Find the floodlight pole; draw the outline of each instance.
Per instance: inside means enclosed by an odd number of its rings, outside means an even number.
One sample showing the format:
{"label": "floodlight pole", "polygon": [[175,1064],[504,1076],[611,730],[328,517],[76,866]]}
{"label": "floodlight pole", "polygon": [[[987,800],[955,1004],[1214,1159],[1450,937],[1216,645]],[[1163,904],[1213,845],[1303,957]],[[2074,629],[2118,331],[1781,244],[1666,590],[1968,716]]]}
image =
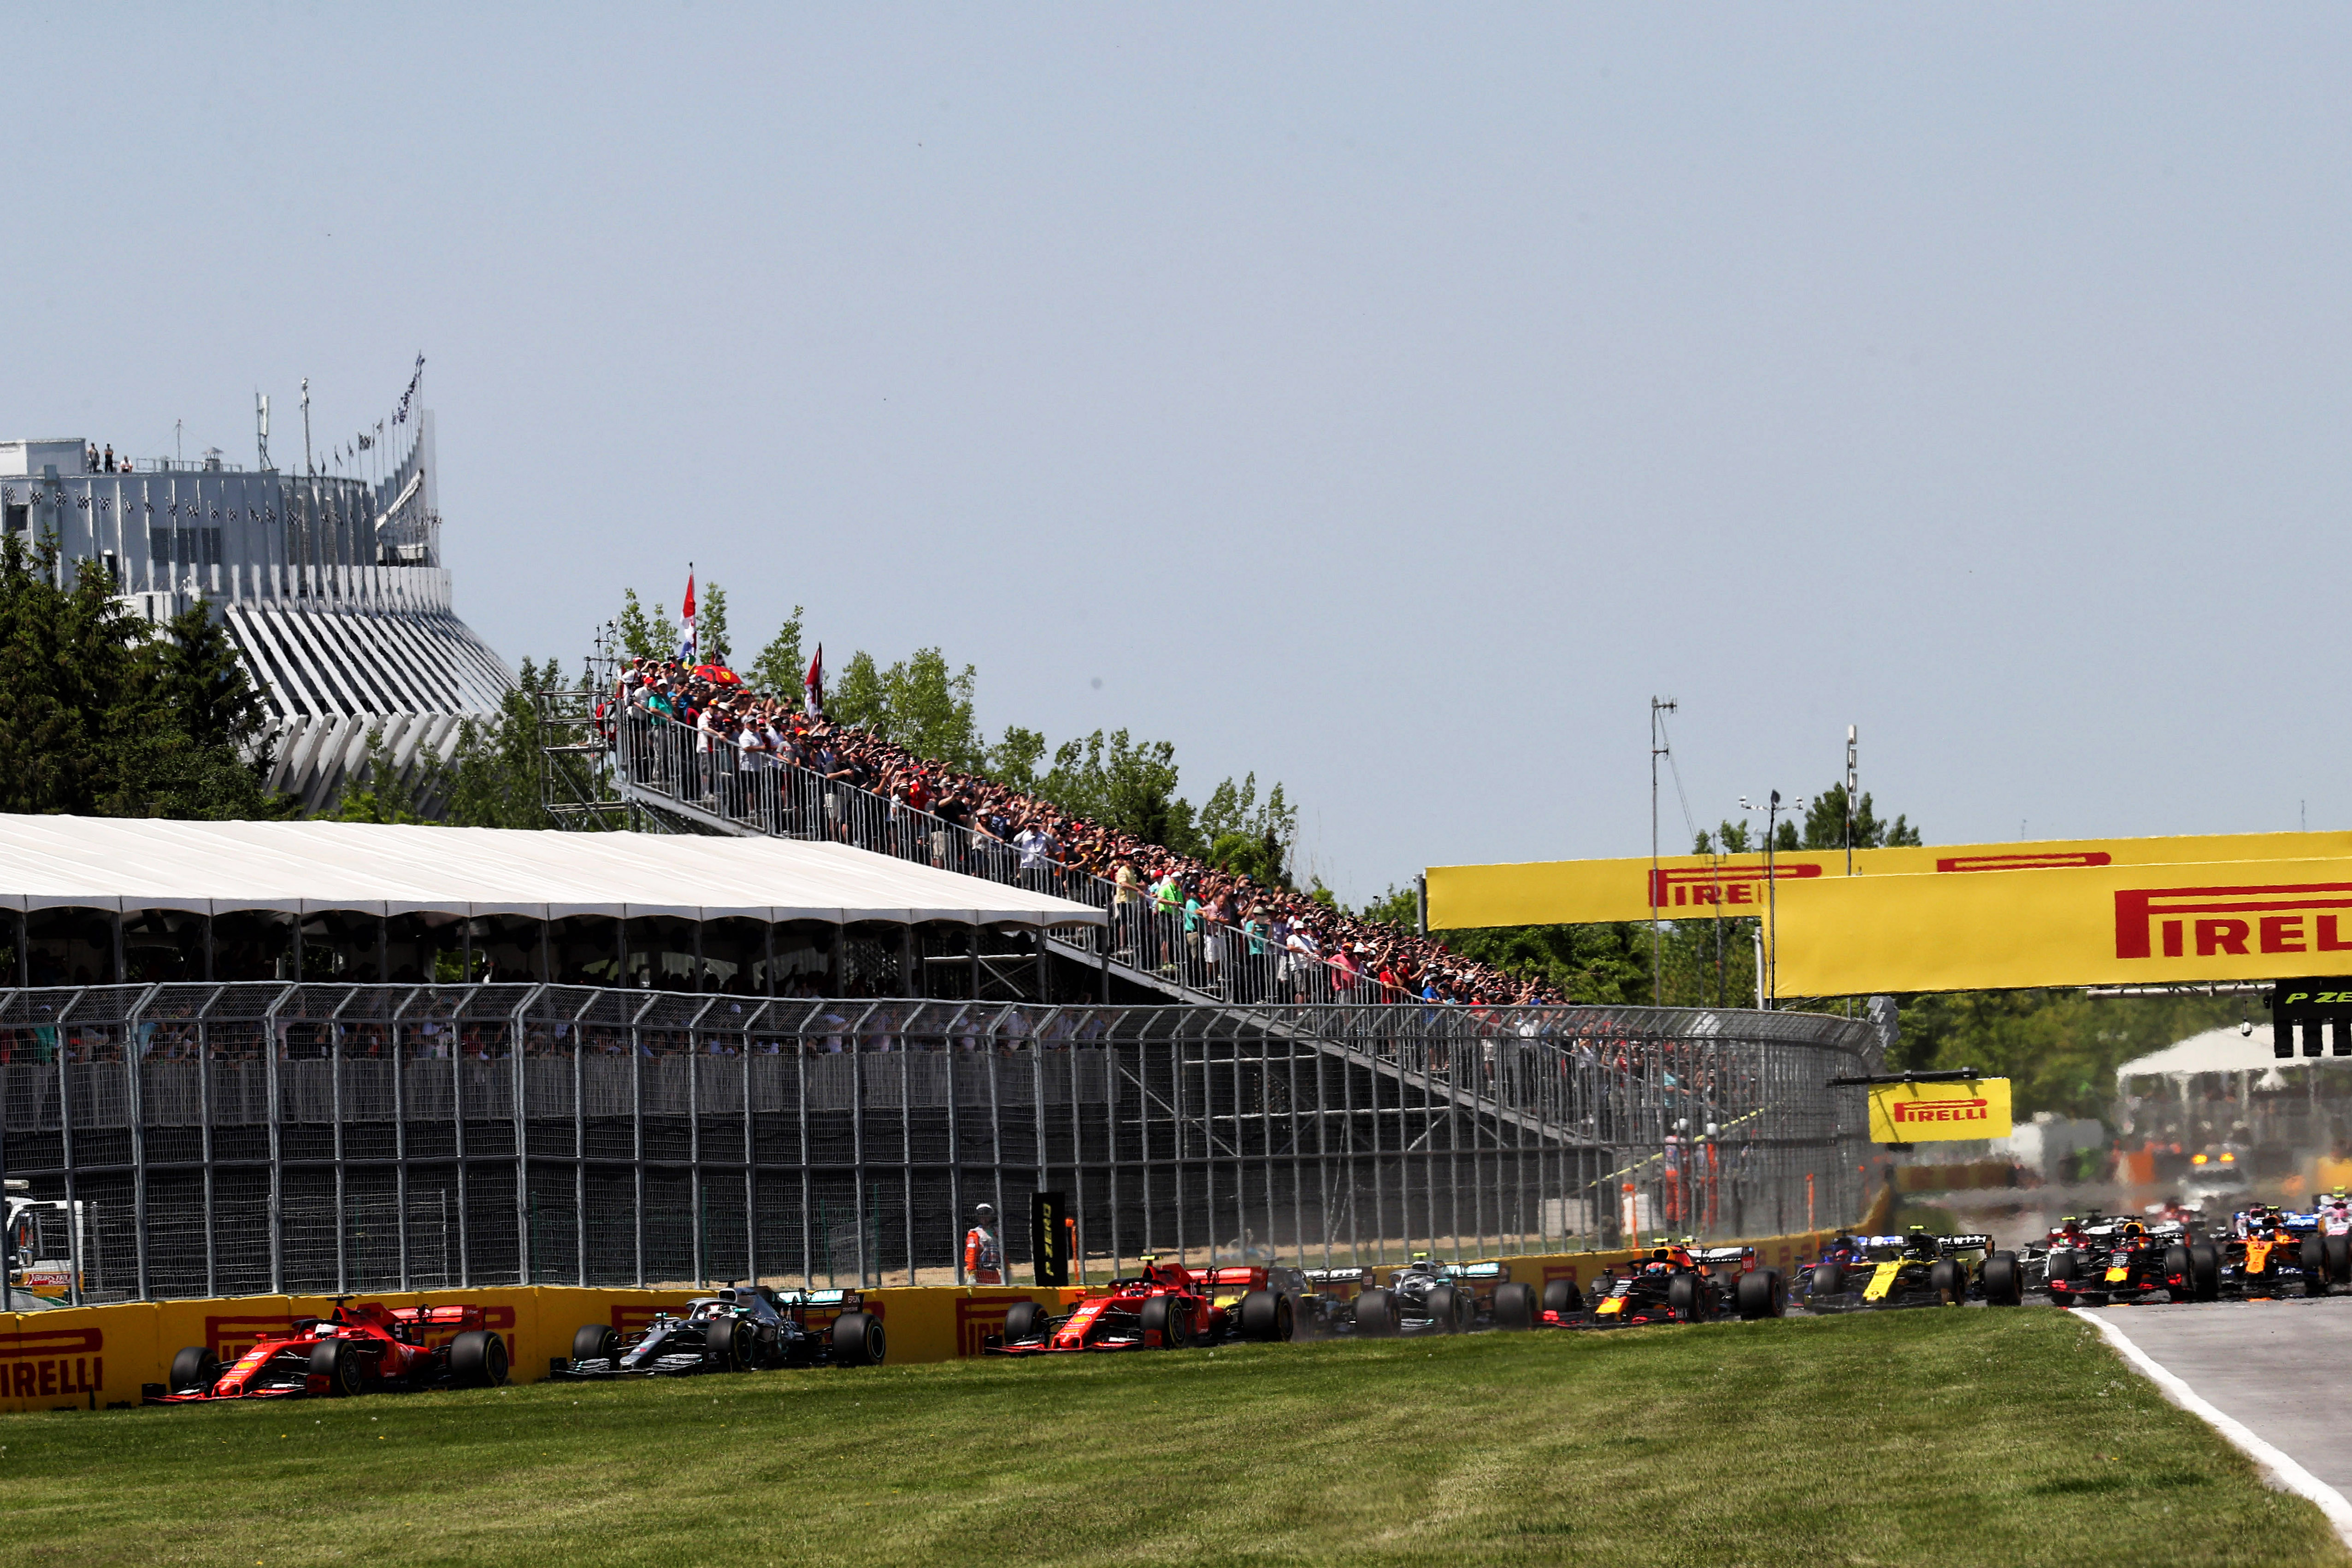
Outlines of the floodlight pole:
{"label": "floodlight pole", "polygon": [[1676,711],[1675,699],[1660,700],[1654,696],[1650,700],[1651,719],[1650,754],[1653,866],[1649,889],[1653,946],[1653,1005],[1663,1005],[1661,934],[1658,916],[1660,858],[1658,796],[1658,760],[1668,750],[1662,739],[1663,714]]}

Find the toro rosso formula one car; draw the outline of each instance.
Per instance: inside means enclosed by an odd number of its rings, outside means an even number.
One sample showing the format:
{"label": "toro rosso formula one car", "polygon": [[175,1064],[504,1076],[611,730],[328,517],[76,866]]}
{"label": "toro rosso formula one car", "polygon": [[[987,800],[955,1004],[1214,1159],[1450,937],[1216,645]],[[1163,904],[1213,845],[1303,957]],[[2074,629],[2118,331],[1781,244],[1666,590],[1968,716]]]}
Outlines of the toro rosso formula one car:
{"label": "toro rosso formula one car", "polygon": [[1589,1300],[1581,1297],[1571,1280],[1549,1282],[1538,1321],[1548,1327],[1594,1328],[1710,1321],[1735,1315],[1744,1321],[1780,1317],[1787,1299],[1778,1269],[1757,1267],[1753,1247],[1697,1248],[1660,1237],[1646,1258],[1626,1276],[1605,1275],[1595,1280]]}
{"label": "toro rosso formula one car", "polygon": [[1366,1268],[1310,1271],[1306,1278],[1322,1291],[1353,1290],[1352,1300],[1335,1299],[1328,1315],[1332,1331],[1368,1337],[1461,1332],[1490,1328],[1533,1328],[1538,1319],[1537,1295],[1532,1285],[1509,1281],[1504,1266],[1496,1262],[1462,1265],[1432,1262],[1424,1257],[1390,1273],[1386,1285],[1379,1284],[1377,1271]]}
{"label": "toro rosso formula one car", "polygon": [[[318,1394],[341,1396],[381,1390],[457,1386],[495,1386],[506,1383],[509,1368],[506,1341],[485,1327],[481,1309],[469,1306],[387,1308],[371,1301],[352,1305],[339,1298],[329,1319],[296,1319],[289,1330],[266,1333],[225,1370],[209,1346],[185,1347],[174,1357],[168,1391],[149,1385],[145,1404],[171,1404]],[[427,1341],[454,1331],[454,1336],[438,1344]]]}
{"label": "toro rosso formula one car", "polygon": [[1996,1251],[1990,1236],[1980,1234],[1937,1235],[1916,1229],[1904,1236],[1840,1237],[1826,1248],[1822,1258],[1799,1273],[1799,1300],[1814,1313],[1965,1304],[1972,1296],[1996,1305],[2019,1305],[2022,1300],[2023,1269],[2013,1253]]}
{"label": "toro rosso formula one car", "polygon": [[885,1362],[886,1342],[881,1321],[864,1310],[859,1292],[837,1289],[778,1292],[762,1286],[739,1286],[692,1300],[683,1316],[661,1313],[643,1331],[625,1337],[608,1324],[586,1324],[575,1332],[571,1361],[551,1365],[551,1377],[590,1380],[617,1377],[672,1375],[810,1365],[875,1366]]}
{"label": "toro rosso formula one car", "polygon": [[1250,1267],[1216,1268],[1201,1273],[1147,1256],[1142,1273],[1088,1293],[1065,1314],[1034,1301],[1017,1301],[1008,1310],[1004,1332],[983,1342],[983,1353],[1014,1355],[1182,1348],[1234,1340],[1281,1341],[1295,1336],[1305,1315],[1310,1327],[1320,1325],[1327,1304],[1305,1290],[1305,1277],[1297,1270]]}

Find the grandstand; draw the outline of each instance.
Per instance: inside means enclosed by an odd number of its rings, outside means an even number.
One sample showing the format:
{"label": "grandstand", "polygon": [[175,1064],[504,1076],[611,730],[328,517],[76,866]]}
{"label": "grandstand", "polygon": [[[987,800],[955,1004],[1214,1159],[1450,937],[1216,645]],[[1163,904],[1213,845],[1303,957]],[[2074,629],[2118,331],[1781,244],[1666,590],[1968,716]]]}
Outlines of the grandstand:
{"label": "grandstand", "polygon": [[377,733],[403,768],[425,751],[446,753],[464,719],[494,713],[514,679],[506,664],[454,613],[450,575],[442,558],[433,414],[420,407],[401,427],[410,442],[377,481],[327,474],[238,468],[214,452],[190,463],[161,458],[100,470],[94,447],[81,438],[0,441],[0,527],[31,542],[55,541],[68,575],[83,563],[105,571],[132,611],[157,623],[204,602],[224,621],[247,674],[276,719],[271,788],[299,796],[310,810],[331,803]]}

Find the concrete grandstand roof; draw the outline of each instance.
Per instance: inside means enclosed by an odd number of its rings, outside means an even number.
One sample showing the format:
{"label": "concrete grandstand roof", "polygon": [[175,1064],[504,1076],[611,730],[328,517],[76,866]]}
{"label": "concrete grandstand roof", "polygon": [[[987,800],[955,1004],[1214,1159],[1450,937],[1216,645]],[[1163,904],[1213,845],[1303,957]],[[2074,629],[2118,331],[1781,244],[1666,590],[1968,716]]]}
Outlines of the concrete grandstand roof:
{"label": "concrete grandstand roof", "polygon": [[838,844],[778,839],[353,824],[332,822],[203,822],[0,815],[0,909],[34,910],[68,906],[128,910],[163,909],[213,913],[241,910],[516,914],[548,919],[591,915],[908,922],[935,921],[1024,926],[1104,923],[1101,910]]}

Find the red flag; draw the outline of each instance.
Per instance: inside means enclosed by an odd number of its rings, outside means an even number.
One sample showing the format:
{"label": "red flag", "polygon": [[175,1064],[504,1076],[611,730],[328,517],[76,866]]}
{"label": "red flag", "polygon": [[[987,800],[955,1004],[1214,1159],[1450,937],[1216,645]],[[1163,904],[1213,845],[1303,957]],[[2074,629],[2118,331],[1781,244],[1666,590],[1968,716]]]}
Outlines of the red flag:
{"label": "red flag", "polygon": [[823,710],[822,684],[823,679],[822,646],[820,642],[804,678],[804,711],[813,716],[820,716]]}
{"label": "red flag", "polygon": [[688,582],[686,588],[682,609],[682,618],[690,623],[695,619],[696,612],[693,573],[690,567]]}

